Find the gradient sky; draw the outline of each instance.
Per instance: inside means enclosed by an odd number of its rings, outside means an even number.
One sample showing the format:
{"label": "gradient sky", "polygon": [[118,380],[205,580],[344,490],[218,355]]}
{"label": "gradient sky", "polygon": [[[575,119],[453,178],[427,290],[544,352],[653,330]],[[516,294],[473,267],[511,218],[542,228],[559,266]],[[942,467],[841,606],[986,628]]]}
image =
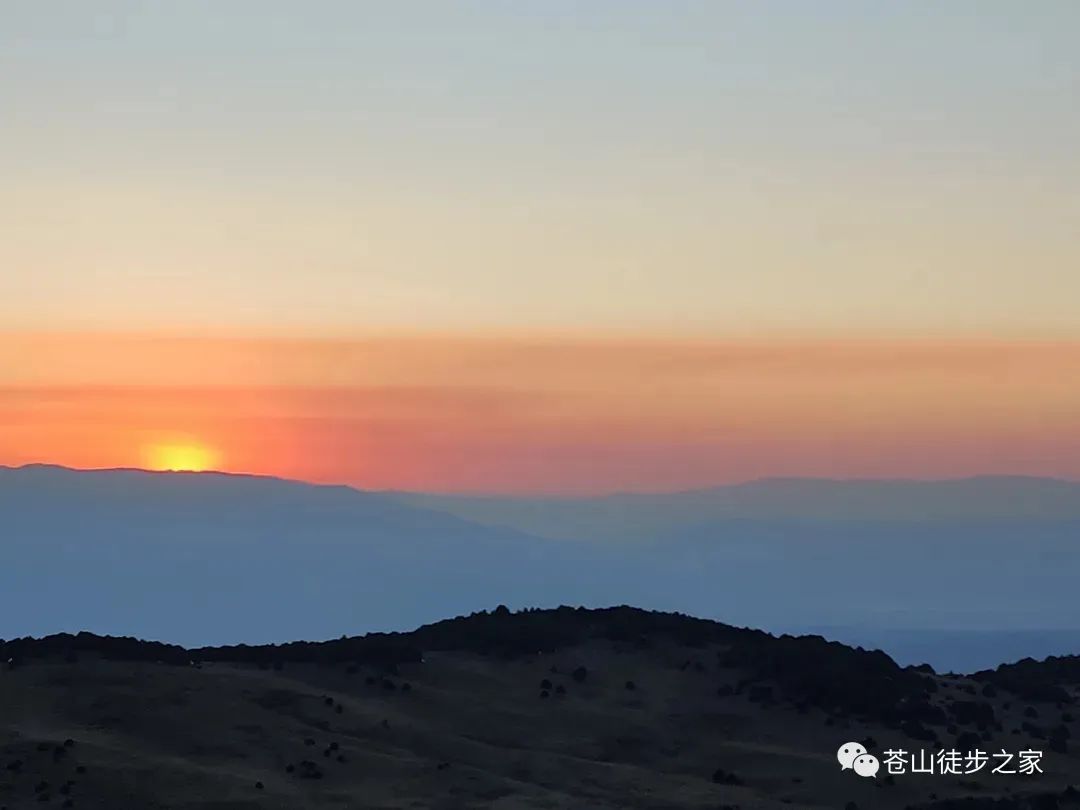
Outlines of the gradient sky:
{"label": "gradient sky", "polygon": [[673,488],[772,474],[931,475],[994,471],[1080,476],[1080,104],[1080,5],[1073,2],[559,2],[71,2],[0,0],[0,463],[54,461],[82,466],[155,465],[153,447],[202,447],[223,467],[375,486],[554,491]]}

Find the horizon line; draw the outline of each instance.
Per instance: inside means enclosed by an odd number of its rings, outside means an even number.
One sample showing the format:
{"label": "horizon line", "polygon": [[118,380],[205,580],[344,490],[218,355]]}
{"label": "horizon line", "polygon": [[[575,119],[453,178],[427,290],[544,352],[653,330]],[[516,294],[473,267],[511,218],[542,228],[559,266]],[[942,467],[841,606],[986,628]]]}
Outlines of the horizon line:
{"label": "horizon line", "polygon": [[1080,485],[1080,479],[1026,474],[991,473],[940,477],[882,477],[764,476],[699,487],[665,490],[614,490],[590,494],[559,493],[542,491],[499,492],[464,490],[422,490],[366,488],[358,485],[342,482],[315,481],[265,473],[211,469],[200,470],[154,469],[139,467],[80,467],[41,461],[15,465],[0,463],[0,470],[15,471],[44,468],[73,473],[135,473],[158,476],[211,476],[259,479],[324,488],[349,489],[358,493],[376,495],[420,495],[477,499],[515,499],[581,501],[634,496],[644,497],[700,493],[772,483],[789,482],[803,482],[845,484],[883,483],[906,484],[940,484],[991,480],[1036,481]]}

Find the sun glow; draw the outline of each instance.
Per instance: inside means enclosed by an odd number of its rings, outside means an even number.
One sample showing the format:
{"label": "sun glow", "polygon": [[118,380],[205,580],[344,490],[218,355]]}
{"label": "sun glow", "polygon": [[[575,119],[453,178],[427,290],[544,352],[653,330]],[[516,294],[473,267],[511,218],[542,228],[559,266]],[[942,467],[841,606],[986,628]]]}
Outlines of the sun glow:
{"label": "sun glow", "polygon": [[163,471],[185,471],[194,472],[220,468],[220,454],[208,446],[196,444],[160,444],[147,447],[144,454],[147,469]]}

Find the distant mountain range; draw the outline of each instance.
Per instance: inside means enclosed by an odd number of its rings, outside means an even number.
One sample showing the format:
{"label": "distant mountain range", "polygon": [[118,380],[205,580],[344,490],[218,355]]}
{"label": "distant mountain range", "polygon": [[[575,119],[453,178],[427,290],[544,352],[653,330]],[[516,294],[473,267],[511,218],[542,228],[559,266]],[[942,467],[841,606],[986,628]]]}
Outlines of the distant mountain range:
{"label": "distant mountain range", "polygon": [[[678,611],[771,630],[835,629],[834,638],[887,648],[898,639],[943,668],[976,669],[998,663],[999,634],[1009,634],[1009,654],[1067,653],[1080,625],[1072,595],[1080,573],[1080,483],[1030,478],[979,478],[941,482],[773,480],[696,492],[580,499],[501,499],[371,492],[244,475],[75,470],[36,465],[0,469],[0,637],[76,630],[139,635],[194,646],[235,642],[268,642],[404,628],[502,603],[512,607],[631,604],[646,608]],[[978,631],[976,648],[955,644],[957,632]]]}
{"label": "distant mountain range", "polygon": [[927,481],[899,480],[845,480],[790,478],[765,479],[724,487],[660,494],[620,494],[589,498],[528,498],[392,493],[400,503],[446,512],[485,525],[507,527],[554,539],[629,541],[675,539],[704,525],[734,521],[784,521],[850,524],[864,522],[926,523],[1044,523],[1080,521],[1080,482],[1031,477],[982,476],[969,478]]}

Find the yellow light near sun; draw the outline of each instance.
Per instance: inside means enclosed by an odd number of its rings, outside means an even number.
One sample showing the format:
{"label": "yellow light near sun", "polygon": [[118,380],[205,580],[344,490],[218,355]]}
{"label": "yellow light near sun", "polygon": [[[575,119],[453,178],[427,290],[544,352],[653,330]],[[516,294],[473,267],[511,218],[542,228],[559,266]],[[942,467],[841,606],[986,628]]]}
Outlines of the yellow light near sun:
{"label": "yellow light near sun", "polygon": [[148,469],[163,471],[186,471],[193,472],[217,469],[220,463],[220,454],[206,446],[194,444],[163,444],[148,447],[144,453]]}

